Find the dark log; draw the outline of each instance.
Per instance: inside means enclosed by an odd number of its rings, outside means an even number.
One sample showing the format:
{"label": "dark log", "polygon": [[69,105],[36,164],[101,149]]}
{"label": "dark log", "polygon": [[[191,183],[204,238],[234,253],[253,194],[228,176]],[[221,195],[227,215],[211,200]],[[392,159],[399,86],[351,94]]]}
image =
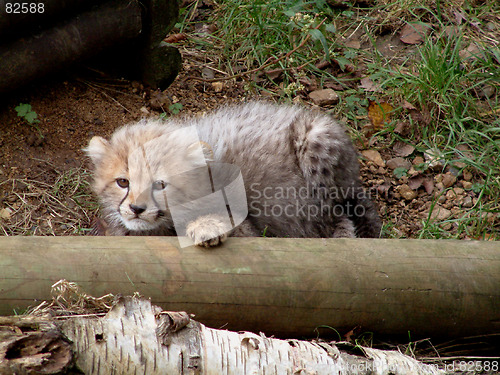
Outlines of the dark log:
{"label": "dark log", "polygon": [[0,47],[0,93],[9,91],[35,78],[58,69],[85,56],[90,56],[108,47],[138,36],[141,31],[142,23],[140,6],[134,1],[123,1],[117,0],[103,5],[91,11],[82,14],[61,25],[43,32],[36,36],[16,41]]}
{"label": "dark log", "polygon": [[244,238],[231,238],[220,248],[206,250],[196,247],[180,248],[176,238],[164,237],[5,237],[0,239],[0,314],[10,315],[51,296],[47,293],[54,282],[65,279],[76,282],[90,294],[96,296],[112,293],[130,295],[137,291],[165,309],[192,312],[200,322],[215,328],[224,327],[237,331],[246,330],[291,337],[315,336],[317,326],[327,325],[345,333],[359,325],[362,330],[388,334],[409,334],[413,337],[459,337],[500,332],[500,252],[497,244],[492,242],[409,240]]}
{"label": "dark log", "polygon": [[93,5],[106,2],[107,0],[34,0],[28,2],[24,2],[24,8],[22,1],[0,0],[0,41],[3,43],[10,39],[17,39],[31,35],[37,34],[51,24],[55,24],[59,20],[69,19],[77,14],[90,9]]}

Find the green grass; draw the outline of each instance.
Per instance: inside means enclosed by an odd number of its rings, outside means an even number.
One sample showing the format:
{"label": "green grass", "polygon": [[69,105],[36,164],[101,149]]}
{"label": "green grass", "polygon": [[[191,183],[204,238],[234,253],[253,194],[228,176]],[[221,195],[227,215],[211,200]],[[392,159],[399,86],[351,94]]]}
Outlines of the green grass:
{"label": "green grass", "polygon": [[[474,204],[440,223],[429,218],[437,203],[438,195],[433,199],[428,217],[422,220],[418,238],[483,238],[499,236],[500,192],[500,104],[498,98],[500,91],[500,51],[498,47],[500,4],[496,2],[480,2],[472,0],[433,1],[383,0],[368,2],[363,9],[346,2],[344,7],[336,8],[323,1],[285,0],[255,1],[225,0],[218,3],[207,23],[217,25],[213,35],[192,35],[191,40],[197,49],[205,54],[206,60],[233,78],[245,80],[247,88],[258,94],[272,95],[278,100],[289,101],[295,98],[308,99],[304,86],[304,78],[315,80],[319,89],[327,82],[345,83],[348,87],[340,92],[340,104],[328,110],[348,121],[353,136],[365,144],[376,144],[379,149],[389,148],[398,140],[415,146],[417,156],[429,149],[437,149],[445,163],[440,171],[423,168],[426,176],[434,176],[451,168],[459,177],[465,172],[473,174]],[[424,38],[424,42],[394,56],[384,56],[375,46],[382,33],[396,33],[406,22],[426,22],[432,24],[432,32]],[[386,101],[396,108],[393,122],[367,140],[363,140],[369,100]],[[363,30],[360,42],[371,42],[371,48],[348,48],[343,45],[343,39],[353,35],[356,30]],[[359,79],[367,75],[382,88],[381,92],[366,91],[359,87]],[[180,31],[187,30],[198,2],[194,2],[184,13]],[[383,229],[387,237],[397,237],[396,223],[386,222]],[[410,134],[401,135],[394,132],[397,122],[409,123]],[[404,106],[405,102],[411,104],[421,119],[417,121]],[[404,171],[394,171],[393,179],[406,178]],[[321,61],[330,61],[330,68],[317,68]],[[457,26],[457,11],[464,17]],[[270,76],[271,71],[279,71],[278,75]],[[494,28],[485,28],[489,22]],[[490,29],[497,34],[488,34]]]}
{"label": "green grass", "polygon": [[[464,170],[470,170],[478,182],[476,191],[481,199],[463,216],[452,221],[458,228],[458,232],[474,238],[480,238],[494,230],[487,220],[492,218],[488,214],[498,214],[500,209],[500,121],[497,114],[500,104],[496,95],[481,98],[481,91],[488,87],[500,91],[500,62],[498,51],[484,49],[464,59],[463,53],[466,49],[467,45],[461,37],[451,38],[441,35],[435,35],[428,38],[419,49],[419,60],[414,64],[411,72],[396,70],[387,71],[390,77],[383,83],[383,87],[392,94],[393,100],[409,102],[428,117],[430,121],[426,124],[415,124],[416,131],[410,140],[421,150],[435,148],[439,150],[447,165],[454,166],[459,174]],[[420,238],[446,238],[447,232],[442,230],[440,226],[428,219],[424,223]]]}

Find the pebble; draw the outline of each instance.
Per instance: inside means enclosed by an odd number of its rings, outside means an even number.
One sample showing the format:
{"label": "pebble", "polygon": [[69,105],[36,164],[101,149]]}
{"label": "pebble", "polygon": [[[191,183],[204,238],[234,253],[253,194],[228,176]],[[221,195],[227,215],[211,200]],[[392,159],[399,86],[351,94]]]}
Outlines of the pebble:
{"label": "pebble", "polygon": [[442,175],[442,182],[444,187],[447,188],[451,187],[456,181],[456,176],[455,176],[450,173],[445,173],[447,174]]}
{"label": "pebble", "polygon": [[449,210],[437,204],[436,204],[430,216],[431,219],[440,221],[448,219],[451,215],[453,213]]}
{"label": "pebble", "polygon": [[212,82],[212,86],[215,92],[218,93],[222,92],[224,86],[223,82],[217,81],[219,82]]}
{"label": "pebble", "polygon": [[423,164],[424,163],[424,159],[420,156],[418,156],[414,158],[412,164],[415,165]]}
{"label": "pebble", "polygon": [[424,152],[424,156],[425,160],[429,163],[429,167],[431,168],[435,168],[444,167],[444,159],[441,152],[437,149],[429,149],[425,151]]}
{"label": "pebble", "polygon": [[401,197],[408,201],[415,199],[417,196],[417,192],[410,188],[407,184],[404,184],[399,186],[398,191]]}
{"label": "pebble", "polygon": [[315,104],[321,106],[332,105],[338,103],[339,99],[338,95],[334,90],[330,89],[320,89],[309,93],[309,97],[314,103]]}
{"label": "pebble", "polygon": [[9,208],[8,207],[0,210],[0,219],[9,219],[11,216],[13,211]]}
{"label": "pebble", "polygon": [[472,189],[472,184],[473,186],[472,182],[468,181],[462,181],[462,187],[466,190],[468,190]]}
{"label": "pebble", "polygon": [[400,168],[404,168],[407,170],[409,170],[411,168],[412,164],[407,160],[401,157],[397,157],[387,161],[387,166],[392,169]]}
{"label": "pebble", "polygon": [[471,197],[469,196],[465,196],[463,200],[462,206],[465,208],[469,208],[473,206],[473,202]]}

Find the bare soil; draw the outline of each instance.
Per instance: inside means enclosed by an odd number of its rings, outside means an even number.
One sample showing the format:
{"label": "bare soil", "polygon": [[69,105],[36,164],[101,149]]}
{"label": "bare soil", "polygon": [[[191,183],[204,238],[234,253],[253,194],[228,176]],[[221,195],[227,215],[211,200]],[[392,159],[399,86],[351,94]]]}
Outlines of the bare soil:
{"label": "bare soil", "polygon": [[[97,212],[96,198],[90,191],[90,165],[82,150],[94,135],[109,136],[120,126],[148,116],[156,116],[168,111],[171,104],[182,103],[181,115],[196,115],[226,104],[244,100],[256,95],[245,90],[243,80],[220,81],[216,84],[193,79],[205,76],[209,65],[201,53],[183,47],[183,69],[173,84],[163,92],[143,86],[140,82],[130,81],[84,64],[36,82],[0,100],[0,234],[71,235],[88,233]],[[361,175],[366,187],[372,192],[383,220],[388,224],[383,235],[387,237],[416,238],[432,209],[437,220],[460,217],[478,198],[470,187],[476,177],[471,173],[460,173],[455,176],[450,168],[439,168],[398,178],[387,162],[402,156],[404,162],[414,165],[423,162],[422,155],[416,152],[404,153],[403,144],[380,147],[363,139],[356,139],[355,144],[361,152],[378,147],[382,162],[360,155]],[[377,48],[384,54],[393,54],[394,58],[408,54],[415,47],[405,45],[394,34],[379,37]],[[21,103],[30,103],[40,122],[35,126],[29,125],[14,109]],[[306,105],[313,105],[306,90],[295,99]],[[442,230],[453,233],[458,227],[451,222],[441,226]],[[499,225],[499,218],[491,213],[491,229]],[[332,110],[331,106],[324,106],[324,110]],[[469,238],[464,233],[461,238]]]}

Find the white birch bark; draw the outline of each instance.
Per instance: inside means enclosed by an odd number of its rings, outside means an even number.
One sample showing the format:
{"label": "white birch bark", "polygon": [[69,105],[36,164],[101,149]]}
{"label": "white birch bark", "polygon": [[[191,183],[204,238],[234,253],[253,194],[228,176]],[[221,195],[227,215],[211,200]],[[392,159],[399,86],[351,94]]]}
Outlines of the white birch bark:
{"label": "white birch bark", "polygon": [[98,318],[81,317],[68,319],[62,324],[62,331],[74,343],[73,348],[77,356],[77,365],[86,375],[125,374],[144,374],[151,375],[162,374],[245,375],[264,374],[268,375],[345,374],[444,374],[441,370],[394,351],[384,351],[368,348],[362,348],[364,355],[355,355],[340,351],[335,345],[295,340],[282,340],[246,332],[239,333],[208,328],[192,319],[185,313],[174,313],[164,312],[144,299],[128,297],[121,299],[106,316]]}

